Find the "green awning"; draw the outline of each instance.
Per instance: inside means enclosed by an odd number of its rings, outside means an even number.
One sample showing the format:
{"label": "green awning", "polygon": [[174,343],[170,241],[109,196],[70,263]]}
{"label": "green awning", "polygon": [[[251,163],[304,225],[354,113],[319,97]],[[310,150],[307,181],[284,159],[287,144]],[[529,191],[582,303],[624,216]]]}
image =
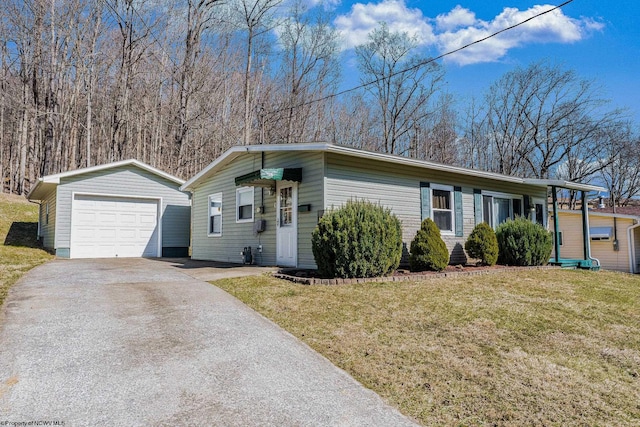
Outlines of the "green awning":
{"label": "green awning", "polygon": [[274,181],[292,181],[301,182],[302,176],[302,168],[269,168],[257,170],[252,172],[235,178],[235,182],[236,186],[274,187]]}

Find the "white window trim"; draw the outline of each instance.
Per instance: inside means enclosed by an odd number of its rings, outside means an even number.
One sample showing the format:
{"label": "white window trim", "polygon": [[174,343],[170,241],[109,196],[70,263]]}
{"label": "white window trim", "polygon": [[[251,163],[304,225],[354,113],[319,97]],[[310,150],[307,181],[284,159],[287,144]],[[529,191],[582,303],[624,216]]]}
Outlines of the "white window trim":
{"label": "white window trim", "polygon": [[[255,194],[255,187],[241,187],[236,189],[236,223],[249,223],[254,221]],[[251,191],[251,218],[243,219],[239,219],[239,212],[240,214],[239,207],[240,207],[239,202],[240,198],[239,197],[240,193],[245,192]]]}
{"label": "white window trim", "polygon": [[502,198],[518,199],[523,200],[523,195],[519,194],[508,193],[491,191],[486,191],[482,190],[481,194],[484,195]]}
{"label": "white window trim", "polygon": [[[208,237],[221,237],[223,230],[223,218],[222,211],[223,207],[222,202],[222,192],[216,193],[208,196],[207,209],[207,232]],[[221,218],[220,225],[220,233],[213,233],[210,228],[211,228],[211,201],[219,201],[221,205],[221,209],[220,218]]]}
{"label": "white window trim", "polygon": [[[430,186],[430,198],[431,196],[430,205],[431,210],[430,215],[431,219],[435,221],[434,212],[433,190],[449,191],[450,195],[450,204],[451,220],[452,230],[440,230],[441,235],[449,235],[454,236],[456,228],[455,208],[454,191],[454,186],[435,184],[431,183]],[[447,210],[437,209],[435,210],[441,211],[445,211]]]}

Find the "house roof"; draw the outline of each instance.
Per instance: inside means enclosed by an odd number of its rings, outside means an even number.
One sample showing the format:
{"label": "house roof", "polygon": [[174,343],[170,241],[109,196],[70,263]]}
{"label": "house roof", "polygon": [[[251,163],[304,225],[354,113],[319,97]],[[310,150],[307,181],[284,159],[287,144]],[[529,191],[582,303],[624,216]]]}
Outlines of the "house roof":
{"label": "house roof", "polygon": [[[630,214],[617,211],[614,215],[611,210],[603,209],[593,209],[589,208],[589,216],[611,217],[624,218],[639,220],[640,218],[640,214]],[[558,213],[565,214],[569,214],[582,215],[582,210],[573,210],[561,209]],[[616,208],[617,210],[620,208]]]}
{"label": "house roof", "polygon": [[61,179],[67,178],[79,175],[106,170],[126,166],[134,166],[152,173],[180,185],[184,184],[185,181],[135,159],[129,159],[116,162],[88,167],[46,176],[39,178],[35,186],[30,191],[26,198],[30,200],[41,200],[60,183]]}
{"label": "house roof", "polygon": [[[616,207],[615,210],[615,214],[618,215],[620,214],[629,216],[640,217],[640,206],[623,206],[621,207]],[[614,209],[611,207],[606,207],[604,208],[590,209],[590,213],[607,213],[614,214]]]}
{"label": "house roof", "polygon": [[587,191],[605,191],[603,187],[560,180],[544,180],[503,175],[496,173],[459,167],[394,155],[386,154],[326,143],[301,143],[299,144],[275,144],[235,146],[228,150],[197,174],[182,185],[180,189],[184,191],[191,190],[201,181],[209,178],[226,165],[241,155],[247,153],[273,152],[284,151],[311,151],[332,153],[373,160],[377,160],[407,166],[411,166],[431,170],[453,173],[480,178],[490,179],[504,182],[525,184],[542,187],[556,186],[564,188]]}

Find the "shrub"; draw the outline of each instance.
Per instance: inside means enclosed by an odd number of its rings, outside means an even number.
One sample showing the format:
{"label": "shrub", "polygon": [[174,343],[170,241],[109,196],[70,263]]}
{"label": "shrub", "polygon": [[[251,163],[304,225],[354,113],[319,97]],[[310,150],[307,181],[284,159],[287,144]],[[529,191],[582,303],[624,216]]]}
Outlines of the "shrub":
{"label": "shrub", "polygon": [[498,243],[495,232],[485,221],[476,225],[469,237],[465,243],[465,250],[470,257],[481,260],[482,265],[495,265],[498,259],[499,250]]}
{"label": "shrub", "polygon": [[499,262],[506,265],[525,266],[530,266],[545,265],[549,260],[552,249],[552,238],[551,233],[547,231],[540,225],[532,222],[524,218],[518,218],[515,220],[510,220],[498,226],[496,233],[499,249]]}
{"label": "shrub", "polygon": [[402,233],[400,221],[390,210],[366,201],[356,201],[348,201],[343,207],[325,213],[312,233],[312,250],[320,274],[325,277],[339,277],[343,278],[362,277],[373,277],[391,274],[399,265],[402,253]]}
{"label": "shrub", "polygon": [[421,227],[418,231],[410,246],[410,253],[409,262],[411,271],[423,271],[427,270],[438,271],[444,270],[449,262],[449,254],[446,246],[440,235],[440,231],[434,221],[428,218],[422,222]]}

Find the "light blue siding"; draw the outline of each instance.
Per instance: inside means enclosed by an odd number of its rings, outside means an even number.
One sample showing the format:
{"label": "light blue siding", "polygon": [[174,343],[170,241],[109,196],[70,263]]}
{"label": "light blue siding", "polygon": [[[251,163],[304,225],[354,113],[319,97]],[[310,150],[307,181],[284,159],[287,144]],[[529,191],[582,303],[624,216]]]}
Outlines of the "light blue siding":
{"label": "light blue siding", "polygon": [[535,197],[546,197],[546,191],[538,187],[496,181],[451,173],[434,171],[410,166],[401,166],[387,162],[362,159],[332,154],[326,154],[325,203],[326,208],[339,207],[352,198],[367,199],[387,207],[401,220],[403,229],[403,240],[408,248],[420,225],[425,207],[421,192],[425,191],[424,183],[449,185],[460,187],[458,207],[463,208],[456,215],[458,223],[462,217],[462,236],[442,235],[450,252],[452,263],[462,263],[467,259],[463,249],[464,243],[476,224],[474,201],[474,188],[518,194],[529,194]]}
{"label": "light blue siding", "polygon": [[[57,202],[56,193],[55,190],[48,193],[44,200],[40,201],[40,209],[39,211],[40,215],[39,219],[40,229],[40,236],[42,239],[42,243],[44,248],[51,250],[55,249],[55,236],[56,216]],[[47,222],[46,211],[48,205],[49,218]]]}
{"label": "light blue siding", "polygon": [[[266,230],[261,233],[254,233],[254,222],[236,222],[236,191],[235,178],[262,168],[302,168],[302,180],[298,186],[298,205],[311,204],[311,212],[298,212],[298,266],[302,268],[314,268],[315,264],[311,249],[311,233],[317,222],[317,211],[323,209],[324,204],[322,196],[323,154],[314,152],[275,152],[264,153],[264,165],[261,153],[247,153],[240,156],[194,189],[193,194],[192,257],[195,259],[242,263],[241,250],[250,245],[254,254],[254,263],[261,265],[276,265],[276,195],[257,187],[254,193],[254,207],[264,206],[264,213],[254,215],[254,220],[266,219]],[[222,192],[222,236],[208,237],[208,196]],[[258,245],[262,245],[262,253],[255,252]]]}
{"label": "light blue siding", "polygon": [[[311,205],[310,212],[298,212],[298,267],[315,268],[311,247],[311,234],[317,223],[319,213],[327,209],[338,208],[351,199],[368,199],[391,209],[402,222],[404,242],[408,248],[420,225],[423,213],[430,216],[430,188],[421,188],[422,182],[456,187],[454,208],[456,234],[442,236],[451,254],[451,263],[460,263],[467,260],[462,246],[476,224],[475,189],[516,194],[526,194],[543,199],[546,195],[545,188],[475,177],[449,172],[440,172],[417,167],[323,151],[287,151],[283,149],[274,151],[238,153],[228,163],[219,166],[211,177],[201,180],[193,190],[192,237],[192,255],[194,259],[234,262],[242,262],[241,250],[250,245],[254,251],[254,263],[273,266],[276,262],[276,195],[256,187],[254,206],[264,206],[264,212],[255,214],[255,219],[265,219],[267,226],[262,234],[253,233],[253,223],[236,223],[235,178],[262,168],[302,168],[303,177],[299,186],[298,205]],[[223,213],[222,236],[208,237],[208,196],[222,192]],[[255,248],[261,244],[264,252],[255,255]]]}
{"label": "light blue siding", "polygon": [[70,248],[72,199],[74,193],[128,197],[161,198],[162,202],[161,212],[162,230],[162,247],[167,249],[172,248],[188,248],[189,244],[190,206],[189,194],[178,190],[179,184],[132,165],[119,167],[81,174],[61,179],[60,183],[57,187],[57,200],[55,246],[61,253]]}

